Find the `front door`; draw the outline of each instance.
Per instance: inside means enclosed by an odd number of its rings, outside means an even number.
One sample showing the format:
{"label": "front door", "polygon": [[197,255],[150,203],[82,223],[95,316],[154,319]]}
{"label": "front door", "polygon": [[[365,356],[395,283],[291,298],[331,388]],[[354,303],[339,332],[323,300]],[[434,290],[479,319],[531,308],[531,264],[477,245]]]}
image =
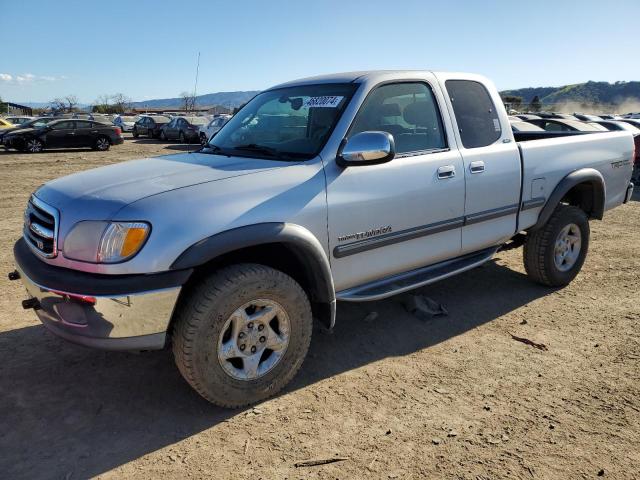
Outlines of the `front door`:
{"label": "front door", "polygon": [[46,133],[46,146],[49,148],[68,148],[74,146],[74,137],[75,133],[74,128],[75,121],[70,120],[66,121],[61,121],[51,125],[51,130]]}
{"label": "front door", "polygon": [[425,82],[415,81],[386,84],[376,88],[367,97],[353,122],[347,137],[363,131],[386,131],[394,137],[397,156],[390,162],[377,165],[353,166],[343,168],[331,161],[327,166],[327,187],[329,238],[332,268],[336,290],[341,290],[400,272],[435,263],[459,255],[461,248],[461,230],[464,213],[465,183],[462,159],[457,150],[449,147],[448,135],[443,126],[441,113],[442,95],[431,88],[434,78],[425,78]]}

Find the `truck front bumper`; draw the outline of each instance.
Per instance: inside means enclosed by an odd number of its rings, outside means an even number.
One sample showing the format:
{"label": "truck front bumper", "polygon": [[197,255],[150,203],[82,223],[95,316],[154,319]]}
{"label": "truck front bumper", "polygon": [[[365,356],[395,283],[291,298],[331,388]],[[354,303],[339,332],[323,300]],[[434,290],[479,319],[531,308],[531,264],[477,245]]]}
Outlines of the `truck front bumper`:
{"label": "truck front bumper", "polygon": [[33,308],[40,321],[53,333],[71,342],[90,347],[111,350],[146,350],[161,349],[165,346],[167,330],[182,287],[190,272],[168,272],[164,274],[113,276],[79,272],[52,266],[36,258],[21,239],[14,248],[16,271],[11,277],[21,280],[27,291],[28,299],[23,302],[24,308]]}

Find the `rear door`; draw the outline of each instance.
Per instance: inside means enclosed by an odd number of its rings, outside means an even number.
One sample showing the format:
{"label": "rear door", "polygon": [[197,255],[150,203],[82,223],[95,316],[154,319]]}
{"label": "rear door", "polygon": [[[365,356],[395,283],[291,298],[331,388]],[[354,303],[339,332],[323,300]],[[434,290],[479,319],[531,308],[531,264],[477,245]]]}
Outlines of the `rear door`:
{"label": "rear door", "polygon": [[76,120],[75,139],[75,146],[80,147],[91,147],[95,143],[95,139],[98,133],[98,128],[91,125],[96,125],[89,121],[81,120]]}
{"label": "rear door", "polygon": [[447,94],[447,100],[456,130],[456,136],[464,165],[464,175],[466,180],[465,219],[462,235],[462,253],[469,253],[502,243],[512,237],[516,231],[520,199],[521,175],[520,154],[509,125],[508,118],[495,88],[487,89],[486,80],[476,76],[462,77],[454,75],[438,74],[445,77],[444,83]]}

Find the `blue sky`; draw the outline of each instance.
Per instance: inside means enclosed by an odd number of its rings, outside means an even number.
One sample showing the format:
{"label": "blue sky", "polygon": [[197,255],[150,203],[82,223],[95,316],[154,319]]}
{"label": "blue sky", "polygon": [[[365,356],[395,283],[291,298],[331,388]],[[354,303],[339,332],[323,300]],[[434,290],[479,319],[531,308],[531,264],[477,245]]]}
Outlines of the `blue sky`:
{"label": "blue sky", "polygon": [[406,68],[469,71],[487,75],[502,89],[530,86],[555,86],[586,81],[640,80],[639,42],[640,0],[525,1],[423,0],[305,0],[183,1],[149,0],[122,1],[82,0],[0,0],[0,97],[15,101],[46,101],[68,94],[76,94],[82,102],[91,103],[98,95],[121,92],[135,100],[178,96],[179,92],[193,89],[197,51],[201,52],[198,93],[238,90],[258,90],[283,81],[316,74],[353,70]]}

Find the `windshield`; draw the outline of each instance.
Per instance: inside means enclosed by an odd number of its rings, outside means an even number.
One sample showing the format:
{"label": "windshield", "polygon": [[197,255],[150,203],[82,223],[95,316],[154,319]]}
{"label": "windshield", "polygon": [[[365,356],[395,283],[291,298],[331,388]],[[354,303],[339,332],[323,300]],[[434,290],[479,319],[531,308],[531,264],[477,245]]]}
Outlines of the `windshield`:
{"label": "windshield", "polygon": [[358,85],[352,84],[322,84],[316,85],[297,86],[267,91],[256,96],[225,124],[222,128],[209,142],[208,147],[216,152],[263,158],[300,159],[310,159],[317,155],[324,145]]}
{"label": "windshield", "polygon": [[21,126],[26,128],[27,127],[38,128],[46,125],[50,122],[54,120],[58,120],[55,118],[50,118],[46,117],[48,118],[43,118],[35,119],[25,123]]}

